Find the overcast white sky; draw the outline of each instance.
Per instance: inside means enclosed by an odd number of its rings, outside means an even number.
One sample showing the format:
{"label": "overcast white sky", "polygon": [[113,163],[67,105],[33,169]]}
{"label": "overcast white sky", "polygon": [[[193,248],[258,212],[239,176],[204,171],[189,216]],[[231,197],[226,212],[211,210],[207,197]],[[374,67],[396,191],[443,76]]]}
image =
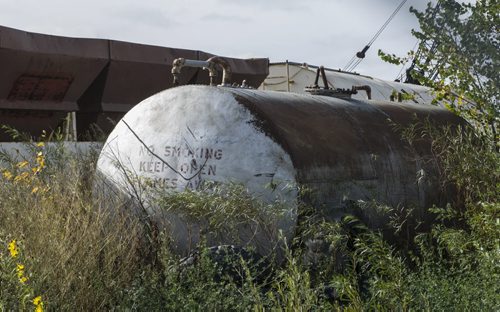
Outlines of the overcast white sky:
{"label": "overcast white sky", "polygon": [[[244,58],[253,57],[269,57],[272,62],[289,60],[334,68],[343,68],[355,53],[364,47],[402,0],[202,0],[185,0],[181,1],[165,0],[44,0],[0,0],[0,25],[34,32],[65,36],[112,39],[163,46],[201,50],[219,55]],[[424,10],[427,0],[409,0],[368,52],[366,59],[356,68],[357,72],[389,80],[395,79],[401,68],[382,62],[377,55],[378,48],[401,55],[412,49],[417,41],[410,33],[411,29],[418,27],[417,19],[408,11],[411,6]]]}

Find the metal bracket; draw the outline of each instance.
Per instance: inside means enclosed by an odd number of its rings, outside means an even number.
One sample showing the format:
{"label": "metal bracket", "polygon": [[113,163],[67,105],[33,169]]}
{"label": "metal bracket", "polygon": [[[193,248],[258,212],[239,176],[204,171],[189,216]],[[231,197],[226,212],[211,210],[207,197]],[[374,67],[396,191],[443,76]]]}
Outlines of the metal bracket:
{"label": "metal bracket", "polygon": [[[315,80],[313,85],[305,88],[305,92],[306,92],[312,95],[317,95],[334,97],[341,98],[351,98],[352,94],[357,94],[357,90],[364,90],[367,94],[369,101],[371,98],[371,87],[367,85],[359,86],[352,86],[352,89],[330,88],[329,86],[324,67],[320,66],[317,70]],[[320,87],[318,84],[320,75],[323,82],[323,87]]]}
{"label": "metal bracket", "polygon": [[214,56],[205,61],[180,58],[175,59],[172,64],[172,68],[171,72],[173,76],[173,85],[178,87],[179,83],[179,76],[183,67],[201,68],[209,71],[210,83],[211,86],[215,86],[215,79],[217,76],[217,65],[221,66],[223,70],[222,82],[221,86],[231,86],[231,82],[232,72],[231,68],[229,64],[226,60],[218,56]]}
{"label": "metal bracket", "polygon": [[[305,88],[305,92],[310,93],[308,94],[315,95],[328,96],[342,98],[350,98],[353,90],[345,89],[339,89],[341,88],[334,89],[329,87],[328,81],[325,72],[324,66],[320,66],[317,70],[315,80],[313,85]],[[318,84],[320,75],[323,82],[323,87],[320,87]]]}

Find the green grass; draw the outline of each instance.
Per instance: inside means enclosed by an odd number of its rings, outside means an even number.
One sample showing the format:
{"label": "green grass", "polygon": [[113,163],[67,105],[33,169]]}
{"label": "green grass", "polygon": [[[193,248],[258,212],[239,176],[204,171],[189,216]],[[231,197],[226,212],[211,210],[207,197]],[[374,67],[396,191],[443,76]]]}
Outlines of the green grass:
{"label": "green grass", "polygon": [[[40,154],[42,147],[32,146],[33,156],[26,162],[4,160],[0,188],[0,310],[31,310],[37,307],[32,300],[41,295],[44,309],[69,311],[124,310],[154,311],[159,310],[274,310],[293,311],[340,310],[344,311],[385,310],[494,311],[500,309],[500,212],[499,155],[494,150],[478,143],[477,137],[438,135],[423,128],[421,134],[434,136],[434,148],[442,169],[443,186],[454,185],[462,191],[452,206],[430,209],[438,218],[431,231],[411,237],[413,248],[400,248],[387,242],[382,235],[349,216],[336,223],[327,222],[310,207],[300,207],[299,235],[291,241],[281,240],[281,261],[256,259],[251,250],[229,249],[220,254],[214,253],[208,237],[227,236],[238,242],[238,227],[257,224],[276,236],[273,220],[287,209],[279,204],[265,205],[237,185],[218,186],[207,192],[188,191],[161,197],[158,203],[166,212],[184,211],[187,220],[204,220],[204,235],[196,242],[194,259],[189,265],[173,252],[168,231],[149,227],[137,214],[131,214],[119,199],[93,193],[93,172],[97,155],[91,153],[76,157],[57,146]],[[406,231],[404,220],[387,225],[395,234]],[[15,239],[18,253],[14,258],[7,246]],[[20,279],[18,264],[23,264],[24,283]],[[261,215],[264,209],[270,215]]]}

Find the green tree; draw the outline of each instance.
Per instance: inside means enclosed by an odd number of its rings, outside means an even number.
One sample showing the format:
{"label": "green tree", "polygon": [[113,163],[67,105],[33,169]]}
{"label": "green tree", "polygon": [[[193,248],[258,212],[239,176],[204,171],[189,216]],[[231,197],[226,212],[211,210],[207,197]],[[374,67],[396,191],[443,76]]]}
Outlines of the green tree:
{"label": "green tree", "polygon": [[[498,132],[499,118],[499,106],[498,102],[500,85],[498,74],[500,65],[500,5],[498,0],[478,0],[474,3],[460,3],[454,0],[439,0],[437,4],[428,3],[426,10],[421,12],[413,8],[409,9],[418,19],[420,26],[420,30],[412,30],[413,35],[420,40],[418,50],[408,52],[408,58],[413,59],[413,63],[408,74],[412,79],[437,91],[436,99],[445,103],[447,107],[466,119],[491,139],[494,145],[499,149],[499,136]],[[379,50],[379,54],[383,60],[397,64],[403,63],[405,59],[387,54]]]}

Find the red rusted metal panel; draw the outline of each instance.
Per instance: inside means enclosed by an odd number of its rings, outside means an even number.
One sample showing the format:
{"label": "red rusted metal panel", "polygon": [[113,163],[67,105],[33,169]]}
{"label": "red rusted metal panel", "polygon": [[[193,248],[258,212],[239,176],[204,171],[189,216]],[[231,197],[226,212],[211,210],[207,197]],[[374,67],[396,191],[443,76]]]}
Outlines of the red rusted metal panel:
{"label": "red rusted metal panel", "polygon": [[44,101],[62,102],[73,80],[72,76],[63,76],[59,74],[48,75],[46,74],[24,74],[15,81],[7,99],[10,100],[21,100]]}
{"label": "red rusted metal panel", "polygon": [[[108,49],[106,40],[83,39],[69,38],[31,33],[4,27],[0,27],[0,91],[0,99],[1,123],[9,125],[34,137],[39,136],[42,130],[51,131],[56,129],[62,125],[67,112],[78,110],[77,101],[108,62]],[[0,140],[9,141],[12,139],[1,130]]]}
{"label": "red rusted metal panel", "polygon": [[[28,78],[34,84],[39,86],[35,100],[42,99],[46,100],[55,93],[60,94],[56,101],[67,101],[76,102],[81,95],[89,86],[108,61],[108,46],[106,40],[86,39],[79,39],[45,35],[26,32],[8,28],[0,27],[0,66],[2,70],[0,74],[0,98],[9,98],[13,93],[17,94],[21,83],[28,83]],[[66,80],[67,85],[64,92],[62,85],[61,79]],[[65,93],[61,100],[61,92]],[[39,78],[35,83],[35,76]],[[50,79],[57,79],[57,82]],[[59,86],[54,86],[55,82]]]}
{"label": "red rusted metal panel", "polygon": [[[3,119],[4,123],[21,126],[19,130],[31,132],[30,128],[23,127],[23,122],[32,110],[52,110],[58,113],[53,116],[65,116],[65,112],[77,111],[77,126],[79,133],[83,134],[88,131],[93,123],[109,131],[109,118],[116,121],[141,100],[172,86],[171,68],[173,60],[180,57],[192,59],[204,59],[213,55],[200,51],[186,50],[99,39],[71,38],[32,33],[0,26],[0,104],[0,110],[28,110],[20,115],[8,114],[8,118]],[[233,66],[238,80],[246,78],[255,88],[261,83],[267,74],[268,59],[239,60],[235,59],[228,59]],[[208,75],[200,69],[185,69],[180,78],[182,84],[208,84]],[[31,122],[41,122],[36,128],[54,129],[62,122],[51,117],[45,119],[37,117]],[[1,140],[9,140],[4,135]]]}
{"label": "red rusted metal panel", "polygon": [[[117,107],[122,107],[120,111],[125,112],[142,100],[156,93],[172,86],[172,79],[171,70],[173,60],[184,55],[190,58],[197,58],[197,52],[188,50],[166,48],[155,46],[142,45],[124,42],[114,41],[110,41],[110,62],[106,85],[102,99],[104,111],[117,111]],[[185,83],[189,82],[195,74],[196,70],[187,71],[182,77]]]}

